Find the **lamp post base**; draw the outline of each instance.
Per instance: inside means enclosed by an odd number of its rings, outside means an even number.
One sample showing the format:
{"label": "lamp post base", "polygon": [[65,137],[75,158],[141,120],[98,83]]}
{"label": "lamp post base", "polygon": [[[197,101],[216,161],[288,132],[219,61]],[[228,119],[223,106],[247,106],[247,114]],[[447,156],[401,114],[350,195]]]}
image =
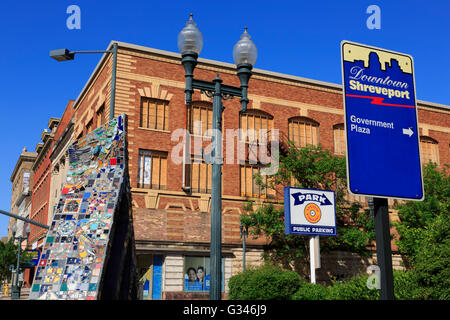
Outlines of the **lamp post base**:
{"label": "lamp post base", "polygon": [[18,286],[12,286],[11,291],[11,299],[20,299],[20,294],[21,288]]}

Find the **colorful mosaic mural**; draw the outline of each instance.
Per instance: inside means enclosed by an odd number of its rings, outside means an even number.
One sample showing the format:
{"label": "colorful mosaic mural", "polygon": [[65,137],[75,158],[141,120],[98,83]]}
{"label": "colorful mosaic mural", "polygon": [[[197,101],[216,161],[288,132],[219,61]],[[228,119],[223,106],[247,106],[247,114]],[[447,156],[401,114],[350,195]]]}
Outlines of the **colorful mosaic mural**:
{"label": "colorful mosaic mural", "polygon": [[43,246],[41,256],[36,271],[30,294],[29,299],[95,300],[99,298],[107,260],[111,245],[108,246],[114,224],[119,199],[123,190],[124,175],[126,170],[125,121],[125,116],[121,115],[72,144],[68,150],[70,166],[59,200],[54,210],[53,218]]}

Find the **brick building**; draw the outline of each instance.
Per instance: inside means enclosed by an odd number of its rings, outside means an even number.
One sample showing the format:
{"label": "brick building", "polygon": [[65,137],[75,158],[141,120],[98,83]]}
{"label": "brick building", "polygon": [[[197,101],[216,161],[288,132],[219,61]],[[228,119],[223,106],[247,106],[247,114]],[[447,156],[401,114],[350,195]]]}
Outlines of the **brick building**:
{"label": "brick building", "polygon": [[[12,182],[11,203],[11,212],[25,218],[29,218],[31,213],[32,197],[32,192],[34,177],[33,165],[38,155],[37,153],[28,151],[25,147],[21,153],[12,173],[10,180]],[[26,224],[22,220],[10,218],[8,228],[8,238],[12,237],[12,226],[16,224],[16,237],[26,237]],[[24,274],[25,285],[29,284],[27,276],[29,274],[29,270],[25,270]],[[23,241],[21,245],[22,250],[26,248],[27,242]]]}
{"label": "brick building", "polygon": [[[50,118],[47,129],[42,132],[41,142],[37,144],[36,151],[37,152],[32,165],[32,171],[35,176],[35,181],[31,198],[31,211],[30,218],[40,223],[48,225],[53,216],[53,211],[60,194],[68,169],[68,161],[67,150],[69,145],[73,139],[73,106],[74,100],[69,100],[61,118]],[[47,230],[37,226],[30,225],[31,229],[29,241],[31,247],[41,250]],[[25,270],[25,282],[27,286],[31,285],[34,275],[35,268],[31,268]]]}
{"label": "brick building", "polygon": [[[144,299],[203,299],[208,297],[205,288],[189,287],[187,283],[188,269],[202,267],[207,279],[209,266],[211,165],[202,160],[200,150],[191,145],[191,153],[183,153],[182,137],[173,133],[180,129],[188,129],[194,138],[202,139],[202,148],[211,142],[208,130],[212,127],[212,98],[195,91],[191,109],[187,109],[184,100],[185,79],[180,54],[118,42],[115,116],[125,113],[128,118],[127,136],[134,225],[139,272],[143,285]],[[290,139],[298,146],[319,143],[338,155],[345,155],[344,120],[341,85],[313,80],[254,68],[249,87],[249,102],[247,115],[241,115],[239,99],[224,100],[223,129],[279,129],[281,139]],[[68,168],[66,151],[69,144],[107,121],[110,103],[112,58],[110,54],[104,54],[76,100],[68,103],[61,119],[51,118],[47,128],[42,134],[42,143],[38,143],[32,169],[34,180],[30,218],[45,224],[51,220],[54,202],[58,195]],[[262,167],[250,164],[247,158],[244,164],[226,162],[223,166],[222,181],[222,241],[224,289],[226,293],[229,276],[242,271],[242,241],[240,236],[239,219],[248,200],[254,200],[256,205],[266,202],[280,203],[283,197],[281,188],[275,192],[262,190],[253,182],[252,175]],[[450,106],[418,100],[418,108],[422,161],[436,161],[439,165],[450,164]],[[322,256],[322,267],[318,273],[318,281],[321,276],[338,275],[348,277],[365,270],[366,266],[373,263],[373,258],[363,259],[356,255],[345,252],[335,252]],[[196,78],[210,81],[219,74],[225,84],[239,86],[235,65],[199,58],[195,73]],[[246,265],[261,263],[265,238],[255,239],[247,239]],[[41,246],[45,230],[32,225],[29,241],[37,248]],[[400,268],[400,257],[395,253],[396,249],[393,242],[394,267]],[[366,197],[354,197],[359,201],[367,208]],[[227,150],[224,142],[224,156],[231,151],[237,156],[237,150]],[[395,210],[390,209],[392,220],[398,219]],[[190,164],[174,159],[197,160]]]}
{"label": "brick building", "polygon": [[[30,213],[31,197],[31,189],[32,191],[34,173],[32,169],[33,164],[37,156],[37,153],[28,151],[25,147],[22,151],[11,175],[10,181],[12,182],[11,203],[10,211],[23,217],[28,218]],[[24,221],[11,218],[9,222],[8,231],[8,237],[12,236],[11,228],[13,224],[16,224],[16,236],[25,236]]]}
{"label": "brick building", "polygon": [[[11,182],[13,183],[11,205],[11,212],[36,221],[43,224],[47,224],[49,214],[51,214],[51,210],[49,210],[50,180],[51,179],[49,153],[53,143],[53,137],[59,122],[59,118],[50,118],[47,129],[42,132],[41,141],[36,146],[36,152],[29,152],[24,148],[14,169],[11,178]],[[29,247],[39,248],[46,234],[46,230],[37,226],[30,224],[30,234],[28,240]],[[11,236],[11,228],[12,224],[17,224],[17,236],[25,236],[25,231],[24,222],[11,218],[9,224],[8,238]],[[26,269],[24,273],[24,286],[30,286],[34,272],[34,269]],[[24,250],[27,242],[22,242],[22,246]]]}
{"label": "brick building", "polygon": [[[144,299],[205,298],[205,293],[185,286],[188,267],[208,266],[210,223],[210,185],[211,166],[203,162],[186,165],[173,161],[172,155],[182,155],[181,138],[171,136],[177,128],[188,128],[193,135],[208,141],[208,131],[212,122],[212,99],[199,92],[194,93],[192,108],[188,111],[184,102],[184,73],[180,54],[119,42],[115,115],[126,113],[128,117],[129,172],[132,189],[133,215],[140,275],[144,283]],[[224,101],[223,128],[279,129],[280,135],[292,140],[299,146],[319,143],[336,154],[345,155],[342,96],[340,85],[297,77],[254,68],[250,82],[248,115],[241,115],[239,99]],[[239,217],[247,200],[252,199],[257,204],[263,201],[280,202],[283,193],[262,191],[252,181],[252,174],[259,170],[258,166],[236,163],[223,165],[222,233],[225,289],[229,277],[241,270],[242,253],[239,224]],[[73,136],[78,139],[105,121],[109,112],[112,56],[104,54],[73,105],[74,111]],[[441,165],[450,163],[450,106],[418,100],[418,109],[422,159],[434,161]],[[196,78],[210,81],[219,73],[225,84],[239,86],[235,65],[200,58],[194,74]],[[265,239],[249,239],[248,243],[247,261],[251,264],[260,263]],[[359,257],[345,253],[335,253],[328,258],[329,270],[338,270],[338,261],[360,261]],[[365,269],[364,265],[371,261],[362,261],[359,268],[347,268],[346,275]],[[193,150],[187,157],[193,159],[200,155]],[[359,197],[360,201],[367,207],[366,197]],[[191,192],[184,192],[186,186],[191,187]],[[399,268],[399,257],[393,263]],[[393,211],[392,219],[397,219]]]}
{"label": "brick building", "polygon": [[[32,169],[34,173],[34,180],[32,194],[32,198],[30,218],[31,219],[43,224],[48,224],[49,217],[52,213],[49,206],[51,174],[51,166],[50,155],[54,141],[54,135],[60,120],[59,118],[49,118],[48,129],[44,129],[41,136],[41,142],[37,144],[36,149],[37,157],[33,164]],[[34,247],[40,247],[46,234],[46,229],[31,224],[31,230],[29,238],[29,243]]]}
{"label": "brick building", "polygon": [[74,100],[69,100],[59,123],[55,130],[53,138],[54,142],[51,148],[49,156],[51,163],[51,174],[49,192],[49,221],[51,221],[53,210],[57,203],[68,171],[69,163],[67,152],[69,146],[73,140],[73,115],[74,111],[73,106]]}

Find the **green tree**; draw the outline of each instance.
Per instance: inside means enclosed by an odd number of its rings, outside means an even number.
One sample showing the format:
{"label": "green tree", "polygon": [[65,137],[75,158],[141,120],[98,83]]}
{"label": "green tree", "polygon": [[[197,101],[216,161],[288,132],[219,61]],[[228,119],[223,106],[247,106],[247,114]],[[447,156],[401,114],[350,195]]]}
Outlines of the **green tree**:
{"label": "green tree", "polygon": [[438,171],[436,164],[430,163],[423,168],[424,178],[425,199],[421,202],[410,201],[397,205],[400,222],[395,224],[399,237],[397,244],[406,264],[413,276],[415,282],[425,298],[434,299],[450,299],[450,215],[450,208],[449,204],[450,194],[450,178],[447,165]]}
{"label": "green tree", "polygon": [[17,245],[14,244],[11,237],[7,243],[0,242],[0,282],[8,279],[11,277],[10,264],[16,266],[17,258]]}
{"label": "green tree", "polygon": [[[0,283],[11,278],[11,273],[10,266],[13,265],[14,269],[17,267],[17,255],[18,245],[14,244],[12,237],[6,243],[0,242]],[[31,260],[31,257],[26,254],[25,250],[21,250],[20,259],[21,271],[24,265]]]}
{"label": "green tree", "polygon": [[[270,188],[274,189],[279,186],[292,186],[292,181],[298,187],[314,189],[322,189],[335,191],[337,227],[339,231],[337,237],[321,237],[321,250],[325,251],[338,249],[351,251],[361,254],[368,254],[367,247],[374,238],[374,228],[373,221],[367,212],[362,212],[360,204],[355,202],[351,203],[345,199],[346,191],[346,167],[345,158],[333,155],[330,151],[319,146],[308,145],[303,148],[296,148],[291,144],[289,148],[290,152],[286,155],[279,155],[279,171],[268,179],[266,185],[260,175],[255,175],[256,183],[263,188]],[[284,230],[284,208],[270,203],[265,203],[260,207],[254,210],[251,201],[245,208],[247,214],[241,215],[241,223],[249,228],[254,236],[267,236],[270,242],[268,255],[271,259],[288,264],[296,260],[305,260],[308,256],[308,237],[293,235],[285,235]]]}

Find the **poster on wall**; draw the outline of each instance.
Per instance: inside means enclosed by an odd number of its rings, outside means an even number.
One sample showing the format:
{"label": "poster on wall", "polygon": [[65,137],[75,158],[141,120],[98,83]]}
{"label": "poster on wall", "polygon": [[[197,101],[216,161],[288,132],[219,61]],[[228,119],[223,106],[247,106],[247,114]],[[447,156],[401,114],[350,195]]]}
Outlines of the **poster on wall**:
{"label": "poster on wall", "polygon": [[[185,257],[185,280],[184,289],[185,291],[206,292],[210,290],[210,258],[201,256],[191,256],[189,257]],[[224,269],[223,271],[224,262],[222,258],[222,292],[224,289]]]}
{"label": "poster on wall", "polygon": [[150,184],[151,168],[151,157],[148,157],[148,156],[144,158],[144,185],[148,185]]}

